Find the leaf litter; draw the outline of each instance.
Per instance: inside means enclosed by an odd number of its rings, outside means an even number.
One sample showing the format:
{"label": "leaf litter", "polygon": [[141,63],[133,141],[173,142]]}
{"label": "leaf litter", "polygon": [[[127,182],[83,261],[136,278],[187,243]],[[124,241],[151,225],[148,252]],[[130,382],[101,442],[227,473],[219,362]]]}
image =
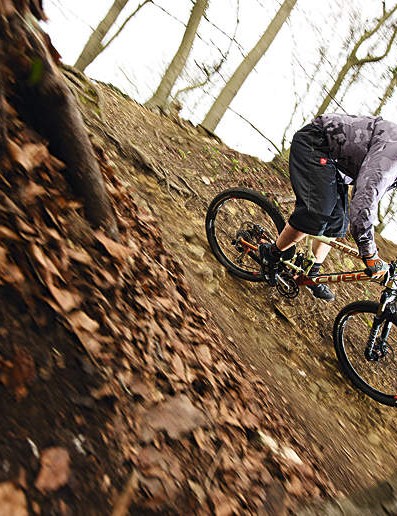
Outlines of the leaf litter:
{"label": "leaf litter", "polygon": [[[5,167],[0,179],[1,202],[0,211],[0,411],[0,507],[6,503],[18,514],[26,514],[27,503],[37,513],[74,514],[83,508],[109,514],[114,510],[169,514],[213,514],[268,513],[292,511],[306,500],[335,493],[332,482],[317,470],[305,448],[295,443],[288,422],[277,415],[277,401],[270,398],[266,385],[229,350],[224,338],[203,309],[194,301],[180,266],[164,248],[159,227],[136,203],[136,197],[121,183],[101,151],[101,166],[120,221],[121,240],[118,244],[86,224],[80,201],[73,197],[65,181],[60,163],[51,156],[44,144],[30,141],[32,133],[15,117],[9,128],[12,166]],[[260,431],[272,436],[282,452],[273,452],[260,437]]]}

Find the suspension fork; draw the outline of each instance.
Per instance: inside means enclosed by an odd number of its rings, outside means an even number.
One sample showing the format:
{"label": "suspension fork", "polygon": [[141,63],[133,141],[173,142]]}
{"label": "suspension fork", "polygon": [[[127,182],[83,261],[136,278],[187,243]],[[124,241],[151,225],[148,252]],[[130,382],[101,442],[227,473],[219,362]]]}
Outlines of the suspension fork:
{"label": "suspension fork", "polygon": [[385,343],[389,335],[391,329],[392,323],[391,321],[386,321],[384,317],[389,300],[392,295],[385,290],[382,294],[378,311],[374,318],[370,333],[364,353],[366,358],[369,360],[375,360],[380,357],[374,351],[375,343],[382,323],[384,323],[382,329],[380,337],[380,341],[382,344]]}

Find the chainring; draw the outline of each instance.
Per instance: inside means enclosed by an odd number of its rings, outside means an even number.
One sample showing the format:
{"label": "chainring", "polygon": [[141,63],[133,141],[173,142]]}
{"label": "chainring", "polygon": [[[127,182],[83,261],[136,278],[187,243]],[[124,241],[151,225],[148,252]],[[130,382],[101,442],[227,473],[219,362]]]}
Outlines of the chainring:
{"label": "chainring", "polygon": [[282,270],[278,275],[278,279],[276,287],[279,293],[283,296],[287,298],[292,299],[298,296],[299,292],[299,287],[296,282],[291,273],[286,270]]}

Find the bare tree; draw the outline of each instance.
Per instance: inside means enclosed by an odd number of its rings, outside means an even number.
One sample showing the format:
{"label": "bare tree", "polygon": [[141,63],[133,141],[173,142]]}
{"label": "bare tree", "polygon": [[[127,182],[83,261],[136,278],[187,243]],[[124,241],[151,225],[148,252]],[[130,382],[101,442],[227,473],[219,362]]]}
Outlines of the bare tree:
{"label": "bare tree", "polygon": [[335,98],[338,92],[351,69],[354,69],[357,77],[357,71],[361,69],[365,64],[377,62],[385,58],[391,49],[397,33],[397,26],[393,25],[389,33],[386,48],[383,53],[379,55],[375,55],[368,53],[362,58],[358,57],[360,50],[369,39],[385,27],[385,23],[394,13],[397,9],[397,4],[393,8],[388,11],[384,11],[382,15],[377,21],[373,28],[365,30],[357,40],[337,76],[332,86],[327,92],[315,116],[319,116],[325,112],[330,104]]}
{"label": "bare tree", "polygon": [[297,0],[285,0],[271,22],[255,46],[241,63],[225,85],[220,94],[216,99],[201,124],[206,130],[213,132],[246,79],[274,40],[282,26],[295,6]]}
{"label": "bare tree", "polygon": [[180,45],[175,55],[167,69],[154,95],[147,101],[145,105],[150,108],[156,107],[162,109],[166,107],[173,87],[176,81],[183,69],[189,56],[198,27],[208,5],[208,0],[196,0],[193,8],[183,37]]}
{"label": "bare tree", "polygon": [[90,63],[92,63],[100,53],[102,53],[119,34],[131,18],[145,5],[152,2],[152,0],[144,0],[126,19],[121,26],[111,38],[104,45],[103,41],[105,37],[114,24],[121,12],[129,1],[127,0],[115,0],[109,10],[89,38],[76,62],[74,66],[80,71],[84,71]]}

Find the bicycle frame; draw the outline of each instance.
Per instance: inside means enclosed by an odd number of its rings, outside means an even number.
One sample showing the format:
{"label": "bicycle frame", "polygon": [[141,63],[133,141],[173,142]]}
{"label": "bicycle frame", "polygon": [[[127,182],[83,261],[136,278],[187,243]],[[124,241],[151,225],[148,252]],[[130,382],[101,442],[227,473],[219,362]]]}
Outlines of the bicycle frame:
{"label": "bicycle frame", "polygon": [[308,235],[306,247],[307,258],[309,265],[304,269],[298,267],[289,260],[283,262],[291,269],[297,271],[297,276],[295,279],[298,285],[312,285],[324,283],[338,283],[345,282],[368,281],[377,279],[381,279],[384,275],[384,271],[368,276],[363,270],[351,271],[344,271],[332,273],[328,273],[320,274],[314,277],[307,276],[315,260],[312,248],[314,239],[315,240],[322,242],[344,253],[354,257],[358,257],[360,256],[357,250],[347,245],[332,238],[323,236],[314,236]]}
{"label": "bicycle frame", "polygon": [[[351,271],[344,271],[318,275],[311,278],[308,274],[315,261],[315,257],[312,249],[313,239],[329,245],[331,247],[351,256],[356,257],[360,256],[357,250],[341,242],[329,237],[308,235],[306,238],[306,258],[309,265],[304,269],[294,263],[296,255],[290,260],[281,260],[288,268],[296,273],[295,280],[298,285],[313,285],[323,283],[338,283],[345,282],[368,281],[380,279],[384,276],[384,272],[382,271],[369,276],[363,270]],[[243,239],[240,240],[242,244],[253,251],[257,251],[258,247]]]}

